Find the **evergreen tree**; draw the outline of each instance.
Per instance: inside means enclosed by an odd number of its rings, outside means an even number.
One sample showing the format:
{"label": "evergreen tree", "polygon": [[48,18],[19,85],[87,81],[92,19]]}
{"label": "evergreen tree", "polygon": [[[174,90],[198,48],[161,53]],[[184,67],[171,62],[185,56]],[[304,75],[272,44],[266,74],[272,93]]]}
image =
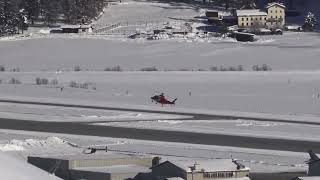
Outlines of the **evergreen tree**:
{"label": "evergreen tree", "polygon": [[61,8],[61,1],[59,0],[40,0],[41,14],[43,17],[44,24],[45,23],[49,25],[56,22],[60,12]]}
{"label": "evergreen tree", "polygon": [[314,14],[310,12],[309,12],[307,16],[305,17],[305,21],[303,27],[304,30],[307,31],[313,31],[315,28],[317,24],[317,20]]}
{"label": "evergreen tree", "polygon": [[21,4],[21,8],[25,9],[27,16],[27,17],[31,22],[32,26],[33,25],[35,20],[39,17],[40,11],[40,0],[22,0]]}
{"label": "evergreen tree", "polygon": [[29,22],[34,25],[35,20],[41,21],[49,25],[56,22],[58,20],[64,20],[69,23],[77,24],[82,23],[88,23],[100,13],[108,2],[105,0],[0,0],[0,35],[7,34],[12,34],[16,33],[27,28]]}
{"label": "evergreen tree", "polygon": [[0,11],[1,9],[0,18],[0,33],[3,34],[12,34],[17,33],[19,22],[19,12],[18,1],[16,0],[1,0],[0,3]]}

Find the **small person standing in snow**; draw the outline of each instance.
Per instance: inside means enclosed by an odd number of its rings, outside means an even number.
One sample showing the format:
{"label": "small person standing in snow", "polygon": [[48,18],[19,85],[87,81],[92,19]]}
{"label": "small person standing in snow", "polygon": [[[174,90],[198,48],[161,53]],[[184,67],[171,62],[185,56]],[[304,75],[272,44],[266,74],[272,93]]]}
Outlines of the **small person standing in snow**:
{"label": "small person standing in snow", "polygon": [[189,91],[189,96],[191,96],[191,91]]}
{"label": "small person standing in snow", "polygon": [[63,91],[63,87],[60,88],[61,92]]}

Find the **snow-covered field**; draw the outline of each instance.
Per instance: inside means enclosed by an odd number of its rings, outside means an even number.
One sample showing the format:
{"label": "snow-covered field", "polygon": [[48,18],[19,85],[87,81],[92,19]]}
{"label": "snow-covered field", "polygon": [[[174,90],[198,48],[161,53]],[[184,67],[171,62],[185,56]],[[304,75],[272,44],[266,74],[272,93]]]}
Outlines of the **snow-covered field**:
{"label": "snow-covered field", "polygon": [[190,69],[188,70],[208,69],[213,66],[225,66],[225,67],[242,65],[245,70],[251,71],[253,65],[258,65],[267,64],[275,71],[319,70],[319,64],[318,59],[320,43],[319,35],[311,33],[288,33],[282,36],[268,36],[262,37],[262,40],[252,43],[240,43],[233,40],[219,40],[209,41],[205,39],[201,40],[162,40],[156,41],[123,39],[119,40],[114,40],[103,39],[103,36],[81,35],[74,35],[70,37],[65,35],[54,36],[50,35],[41,37],[37,39],[28,39],[21,41],[14,41],[0,40],[0,52],[2,56],[0,63],[10,69],[19,67],[23,71],[55,71],[59,69],[66,70],[73,70],[74,66],[79,66],[84,70],[97,70],[101,71],[107,67],[120,66],[125,70],[140,70],[141,68],[154,66],[161,70],[171,70]]}
{"label": "snow-covered field", "polygon": [[[267,64],[275,71],[308,70],[319,70],[319,63],[317,60],[320,45],[319,34],[315,33],[291,33],[289,32],[282,36],[261,36],[257,42],[251,43],[239,43],[232,39],[215,38],[211,39],[203,38],[192,38],[169,40],[150,41],[144,40],[132,40],[122,37],[114,37],[92,34],[62,35],[52,34],[52,35],[32,33],[23,37],[9,37],[0,39],[0,52],[2,56],[0,63],[10,69],[19,67],[23,71],[55,71],[58,69],[66,69],[71,70],[78,65],[84,70],[102,70],[107,67],[111,67],[119,65],[125,70],[138,70],[145,67],[155,66],[161,70],[169,70],[190,69],[188,70],[208,69],[213,66],[225,66],[225,67],[242,65],[245,70],[251,70],[253,65],[258,65]],[[182,23],[187,22],[196,28],[205,24],[194,17],[203,15],[205,10],[196,6],[179,3],[166,4],[166,3],[126,1],[121,4],[110,5],[110,7],[106,8],[105,13],[95,24],[98,26],[105,26],[106,24],[123,23],[127,22],[132,23],[144,24],[144,21],[151,22],[178,22]]]}
{"label": "snow-covered field", "polygon": [[105,13],[95,24],[113,24],[121,22],[150,22],[154,21],[159,22],[166,22],[171,21],[175,19],[180,20],[187,20],[192,19],[200,13],[204,12],[203,10],[195,6],[188,4],[171,2],[173,3],[166,3],[142,1],[133,1],[129,0],[127,1],[123,1],[123,3],[119,3],[115,2],[110,4],[109,8],[106,8]]}
{"label": "snow-covered field", "polygon": [[143,113],[129,112],[121,111],[123,112],[115,111],[101,110],[85,109],[77,108],[57,107],[37,105],[24,105],[16,104],[0,103],[0,118],[7,118],[23,120],[61,122],[106,122],[110,121],[114,122],[123,121],[138,121],[159,119],[175,119],[188,118],[188,116],[169,115],[161,114]]}
{"label": "snow-covered field", "polygon": [[[0,99],[35,100],[86,105],[95,104],[103,106],[185,112],[263,117],[297,121],[319,122],[320,88],[320,63],[318,59],[320,44],[319,33],[286,33],[282,36],[263,36],[255,43],[239,43],[231,39],[215,38],[211,39],[187,38],[153,41],[141,40],[130,40],[123,37],[93,34],[61,35],[50,35],[33,31],[30,35],[0,38],[0,64],[6,68],[7,72],[0,72]],[[304,153],[299,153],[212,146],[105,138],[0,130],[0,161],[10,161],[8,155],[23,161],[29,155],[50,155],[73,154],[82,155],[83,146],[95,145],[100,146],[108,145],[112,150],[151,155],[157,154],[165,158],[203,158],[208,159],[233,157],[240,160],[255,172],[301,171],[306,169],[304,162],[309,156]],[[23,105],[0,103],[0,117],[44,121],[69,121],[98,122],[132,120],[158,120],[153,122],[142,122],[128,123],[114,122],[100,125],[122,126],[211,133],[217,133],[289,139],[311,140],[319,141],[318,126],[236,120],[232,121],[166,121],[166,119],[182,118],[179,116],[110,111]],[[127,1],[121,4],[114,4],[107,8],[104,15],[94,24],[98,27],[118,23],[142,24],[146,22],[162,23],[170,21],[191,23],[193,27],[202,26],[202,22],[195,21],[194,17],[202,15],[205,10],[183,4],[173,4]],[[150,96],[163,92],[171,99],[178,98],[177,105],[164,107],[151,103]],[[197,72],[198,68],[208,70],[212,66],[236,67],[241,64],[246,72]],[[58,80],[58,85],[35,85],[36,77]],[[252,66],[266,64],[272,68],[272,72],[252,72]],[[68,87],[71,81],[79,83],[88,83],[96,88],[83,89]],[[103,69],[117,66],[118,64],[125,72],[102,72]],[[161,72],[136,72],[142,68],[156,66]],[[22,84],[7,84],[13,78],[20,80]],[[72,72],[75,66],[80,66],[82,72]],[[19,68],[21,72],[9,72],[15,68]],[[176,72],[181,69],[190,70],[189,72]],[[0,163],[1,170],[4,163]]]}
{"label": "snow-covered field", "polygon": [[[47,101],[59,99],[60,103],[67,101],[83,101],[79,104],[93,102],[102,103],[119,107],[131,105],[131,108],[142,106],[148,108],[157,108],[161,110],[167,110],[192,109],[192,112],[198,112],[196,110],[218,111],[233,112],[249,112],[311,117],[312,121],[317,121],[319,114],[318,108],[320,104],[320,99],[317,97],[320,92],[320,73],[317,71],[313,72],[268,72],[264,73],[244,72],[227,72],[221,73],[217,72],[213,73],[209,72],[152,72],[148,73],[140,72],[123,72],[119,73],[97,72],[65,72],[58,74],[45,72],[13,73],[0,73],[3,82],[0,86],[1,87],[0,98],[3,99],[14,97],[19,100],[37,98],[47,99]],[[178,98],[176,106],[167,106],[163,108],[151,102],[150,98],[153,94],[163,92],[171,99]],[[46,86],[39,86],[35,85],[35,78],[38,77],[59,80],[59,86],[65,86],[63,91],[50,85]],[[69,86],[70,81],[81,82],[90,82],[95,84],[96,90],[89,89],[71,88]],[[23,84],[13,85],[5,84],[12,77],[20,80]],[[305,120],[301,117],[300,120]]]}

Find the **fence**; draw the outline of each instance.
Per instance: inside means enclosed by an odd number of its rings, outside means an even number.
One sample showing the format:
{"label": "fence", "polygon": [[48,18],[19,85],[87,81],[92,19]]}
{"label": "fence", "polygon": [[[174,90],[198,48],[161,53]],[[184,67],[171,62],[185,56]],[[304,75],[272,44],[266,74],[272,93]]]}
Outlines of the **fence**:
{"label": "fence", "polygon": [[165,25],[169,25],[172,27],[177,27],[186,29],[190,29],[191,27],[185,25],[181,22],[177,21],[172,21],[168,22],[162,21],[140,21],[136,22],[124,22],[107,25],[103,27],[97,28],[94,32],[98,34],[111,35],[129,35],[138,32],[152,32],[153,30],[162,29]]}

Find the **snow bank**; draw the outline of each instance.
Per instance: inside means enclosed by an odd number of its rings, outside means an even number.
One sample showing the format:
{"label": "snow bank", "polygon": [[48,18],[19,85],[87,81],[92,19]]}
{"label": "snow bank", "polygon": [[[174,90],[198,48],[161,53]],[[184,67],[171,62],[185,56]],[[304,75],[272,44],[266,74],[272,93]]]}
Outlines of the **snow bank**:
{"label": "snow bank", "polygon": [[23,151],[26,149],[40,147],[49,147],[57,145],[64,145],[69,146],[69,143],[57,137],[49,137],[43,140],[35,139],[17,140],[12,140],[8,143],[4,144],[0,144],[0,151]]}
{"label": "snow bank", "polygon": [[50,34],[50,29],[43,29],[39,30],[39,33],[42,34]]}
{"label": "snow bank", "polygon": [[27,163],[28,162],[21,161],[13,157],[8,155],[1,152],[0,153],[0,171],[1,169],[0,179],[7,180],[57,180],[61,179],[48,173]]}
{"label": "snow bank", "polygon": [[0,151],[6,152],[7,151],[23,151],[24,149],[23,147],[15,144],[1,144],[0,147]]}

